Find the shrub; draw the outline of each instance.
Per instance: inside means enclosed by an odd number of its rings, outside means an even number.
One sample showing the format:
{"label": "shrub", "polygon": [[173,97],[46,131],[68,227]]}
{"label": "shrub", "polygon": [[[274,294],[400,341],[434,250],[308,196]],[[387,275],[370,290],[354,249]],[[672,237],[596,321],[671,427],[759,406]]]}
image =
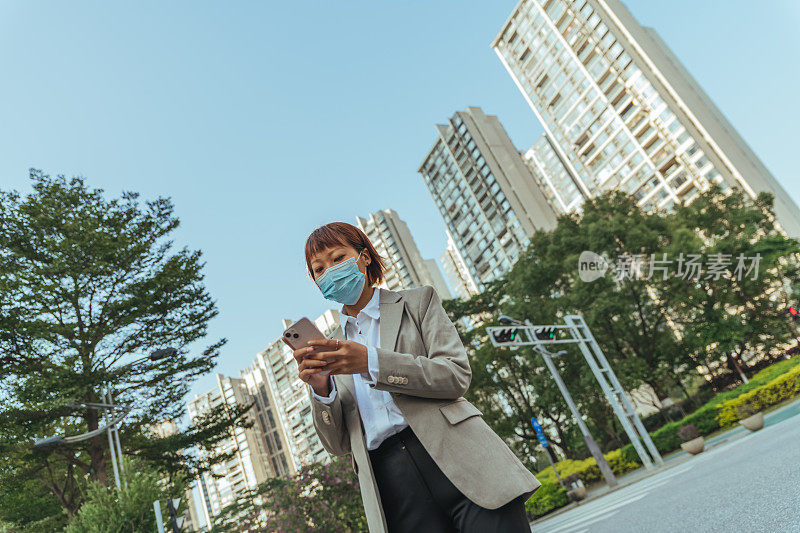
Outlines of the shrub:
{"label": "shrub", "polygon": [[756,373],[749,381],[749,383],[740,385],[732,390],[720,393],[710,400],[706,405],[713,407],[720,406],[724,403],[762,386],[772,381],[777,378],[782,377],[793,371],[800,370],[800,357],[794,356],[793,359],[780,361]]}
{"label": "shrub", "polygon": [[749,402],[743,402],[735,408],[737,415],[740,420],[747,418],[754,415],[760,411],[756,408]]}
{"label": "shrub", "polygon": [[525,507],[526,511],[530,518],[536,518],[563,506],[569,502],[566,490],[556,483],[540,480],[542,484],[526,502]]}
{"label": "shrub", "polygon": [[[559,474],[563,480],[574,475],[586,485],[602,480],[602,475],[593,456],[583,460],[564,460],[555,464]],[[636,469],[641,465],[635,452],[632,457],[622,452],[624,448],[615,450],[603,455],[615,475],[620,475]],[[535,475],[542,482],[557,484],[557,479],[551,465]]]}
{"label": "shrub", "polygon": [[[562,479],[573,474],[577,474],[585,485],[600,480],[601,474],[593,457],[582,460],[576,460],[566,459],[555,464]],[[557,484],[557,480],[552,465],[538,473],[537,478],[542,482],[546,481]]]}
{"label": "shrub", "polygon": [[[128,483],[120,490],[94,482],[89,484],[87,498],[77,515],[72,518],[65,530],[66,533],[110,533],[126,531],[153,531],[156,525],[155,512],[153,502],[159,499],[162,503],[162,519],[166,520],[166,500],[170,497],[182,496],[180,485],[162,489],[161,477],[156,470],[141,462],[125,459],[124,478]],[[180,515],[185,508],[185,497],[179,510]]]}
{"label": "shrub", "polygon": [[[621,475],[635,469],[642,465],[635,451],[632,445],[626,445],[625,447],[614,450],[604,455],[610,467],[615,475]],[[633,453],[632,455],[628,455],[624,449],[629,446]]]}
{"label": "shrub", "polygon": [[737,409],[744,404],[750,404],[754,409],[759,410],[792,398],[800,394],[800,366],[796,366],[788,372],[779,376],[765,384],[728,401],[720,405],[717,420],[720,427],[727,427],[735,424],[740,419]]}
{"label": "shrub", "polygon": [[687,425],[683,426],[678,430],[678,434],[681,439],[685,442],[695,439],[699,436],[698,428],[692,424]]}

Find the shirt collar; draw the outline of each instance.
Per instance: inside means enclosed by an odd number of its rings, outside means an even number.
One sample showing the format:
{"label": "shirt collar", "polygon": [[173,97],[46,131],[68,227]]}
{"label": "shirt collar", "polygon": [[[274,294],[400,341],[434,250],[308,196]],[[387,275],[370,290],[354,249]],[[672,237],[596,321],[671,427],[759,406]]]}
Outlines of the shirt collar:
{"label": "shirt collar", "polygon": [[[380,287],[375,287],[372,297],[363,309],[359,313],[363,313],[373,319],[377,320],[379,317]],[[355,320],[355,317],[345,314],[342,307],[340,315],[345,318],[345,321]]]}

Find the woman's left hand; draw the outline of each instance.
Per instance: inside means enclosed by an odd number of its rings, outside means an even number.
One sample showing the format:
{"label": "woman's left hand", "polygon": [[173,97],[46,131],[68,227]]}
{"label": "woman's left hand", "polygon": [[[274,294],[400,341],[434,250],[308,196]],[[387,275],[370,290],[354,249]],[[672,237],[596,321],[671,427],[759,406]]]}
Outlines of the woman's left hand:
{"label": "woman's left hand", "polygon": [[368,372],[368,354],[366,346],[356,342],[347,340],[321,339],[316,339],[308,341],[309,346],[317,346],[330,348],[330,351],[319,352],[314,355],[316,359],[328,360],[328,364],[324,368],[325,371],[330,370],[331,375],[338,374],[356,374]]}

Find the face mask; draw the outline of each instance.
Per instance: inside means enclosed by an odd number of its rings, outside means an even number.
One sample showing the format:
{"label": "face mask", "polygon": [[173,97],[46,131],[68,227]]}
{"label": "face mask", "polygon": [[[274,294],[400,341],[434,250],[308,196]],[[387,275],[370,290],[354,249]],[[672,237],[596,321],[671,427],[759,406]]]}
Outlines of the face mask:
{"label": "face mask", "polygon": [[316,280],[316,282],[321,291],[324,298],[346,305],[352,305],[357,302],[363,290],[365,283],[366,275],[360,271],[357,264],[357,259],[361,256],[361,251],[358,256],[354,258],[350,258],[326,269]]}

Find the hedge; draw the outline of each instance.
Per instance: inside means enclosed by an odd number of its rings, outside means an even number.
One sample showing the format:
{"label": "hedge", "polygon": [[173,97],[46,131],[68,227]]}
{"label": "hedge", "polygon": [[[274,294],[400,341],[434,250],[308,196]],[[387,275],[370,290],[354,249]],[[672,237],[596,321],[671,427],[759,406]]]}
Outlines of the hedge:
{"label": "hedge", "polygon": [[[558,473],[562,479],[572,474],[577,474],[586,485],[600,480],[602,476],[594,458],[590,457],[583,460],[573,460],[569,459],[563,460],[557,463]],[[623,455],[622,449],[617,449],[603,455],[616,476],[637,469],[641,464],[636,460],[631,460],[631,458]],[[557,479],[553,471],[553,467],[550,466],[535,475],[542,483],[546,482],[550,483],[557,484]]]}
{"label": "hedge", "polygon": [[[739,420],[735,409],[747,401],[760,410],[800,394],[800,356],[793,359],[779,362],[763,370],[754,376],[749,383],[731,391],[720,393],[699,409],[676,422],[669,423],[650,434],[657,449],[663,454],[679,449],[682,441],[677,433],[680,427],[693,423],[701,435],[708,435],[718,430],[735,424]],[[582,460],[564,460],[557,463],[558,472],[562,478],[572,474],[578,474],[581,480],[587,484],[599,481],[602,477],[594,459],[592,457]],[[603,455],[616,476],[640,467],[642,462],[631,443]],[[542,483],[558,484],[552,465],[539,472],[536,476]]]}
{"label": "hedge", "polygon": [[717,418],[718,423],[721,428],[735,425],[739,418],[737,414],[737,408],[745,403],[749,403],[758,410],[771,406],[796,396],[800,393],[800,365],[787,373],[774,379],[766,384],[726,402],[720,406]]}
{"label": "hedge", "polygon": [[542,484],[526,502],[525,507],[526,511],[530,518],[535,518],[543,515],[557,508],[562,507],[568,503],[567,491],[556,483],[552,483],[548,481],[541,481]]}

